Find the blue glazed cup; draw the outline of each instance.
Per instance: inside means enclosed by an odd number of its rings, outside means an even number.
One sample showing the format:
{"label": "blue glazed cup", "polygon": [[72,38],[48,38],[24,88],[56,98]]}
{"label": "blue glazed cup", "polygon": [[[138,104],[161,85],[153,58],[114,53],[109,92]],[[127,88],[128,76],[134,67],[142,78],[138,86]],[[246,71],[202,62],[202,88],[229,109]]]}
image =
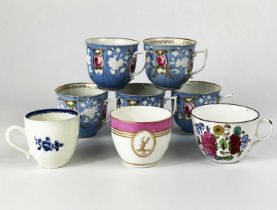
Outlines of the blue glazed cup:
{"label": "blue glazed cup", "polygon": [[144,52],[137,51],[139,42],[135,40],[124,38],[90,38],[86,40],[87,50],[87,62],[89,75],[93,82],[95,82],[100,89],[115,90],[121,89],[125,87],[135,75],[137,75],[143,71],[143,69],[136,73],[135,74],[137,54],[144,54]]}
{"label": "blue glazed cup", "polygon": [[170,100],[172,100],[175,105],[173,109],[173,113],[175,111],[176,103],[176,97],[165,97],[165,90],[160,89],[156,88],[153,84],[145,83],[129,83],[124,89],[117,91],[116,90],[117,106],[119,108],[125,106],[152,106],[159,107],[163,108],[165,103]]}
{"label": "blue glazed cup", "polygon": [[183,131],[193,133],[193,128],[191,118],[191,110],[195,107],[208,104],[215,104],[221,102],[223,98],[229,98],[231,103],[231,98],[233,94],[220,95],[221,87],[218,85],[213,83],[201,81],[190,81],[183,85],[181,89],[176,90],[172,91],[172,96],[177,96],[177,109],[174,115],[174,119],[177,124],[181,127]]}
{"label": "blue glazed cup", "polygon": [[[206,63],[207,53],[207,49],[196,51],[195,48],[197,42],[193,40],[182,38],[175,38],[165,37],[163,38],[151,38],[143,40],[146,56],[145,67],[147,76],[152,83],[159,88],[166,89],[172,89],[170,90],[178,89],[191,78],[194,74],[198,73],[204,69]],[[203,63],[197,70],[193,68],[194,57],[200,53],[204,53],[204,58]]]}
{"label": "blue glazed cup", "polygon": [[79,112],[80,116],[80,130],[79,137],[82,138],[94,136],[97,132],[102,127],[104,122],[106,118],[108,97],[108,92],[103,90],[98,89],[96,85],[92,83],[70,83],[72,84],[67,84],[57,87],[55,91],[57,95],[58,103],[58,107],[61,108],[74,110]]}

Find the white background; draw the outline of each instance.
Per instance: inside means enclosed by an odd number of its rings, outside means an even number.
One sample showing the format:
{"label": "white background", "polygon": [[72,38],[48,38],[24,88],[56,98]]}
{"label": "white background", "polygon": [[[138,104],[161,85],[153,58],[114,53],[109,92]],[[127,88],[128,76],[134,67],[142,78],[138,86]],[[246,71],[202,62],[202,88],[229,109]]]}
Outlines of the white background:
{"label": "white background", "polygon": [[[193,78],[218,83],[223,87],[222,93],[234,93],[234,102],[255,108],[260,111],[262,117],[268,117],[275,123],[277,119],[276,108],[277,72],[277,1],[273,0],[215,0],[209,1],[199,0],[189,1],[181,0],[159,1],[142,0],[138,1],[117,0],[113,1],[97,0],[50,0],[46,1],[30,0],[0,0],[0,7],[0,120],[0,210],[15,209],[60,209],[172,209],[227,209],[277,209],[276,197],[277,191],[277,143],[275,134],[266,142],[257,144],[241,162],[229,165],[222,165],[210,162],[201,154],[193,137],[185,134],[176,125],[169,149],[159,165],[148,169],[139,169],[127,168],[123,166],[113,146],[109,128],[104,128],[93,138],[80,140],[74,157],[66,167],[55,170],[45,170],[38,167],[33,159],[26,160],[23,154],[19,153],[8,146],[4,138],[5,129],[12,124],[23,125],[23,114],[36,109],[56,106],[56,98],[53,90],[56,86],[71,82],[90,81],[87,71],[85,55],[85,39],[89,37],[106,36],[127,37],[142,40],[149,37],[166,36],[187,37],[198,41],[197,49],[208,47],[209,51],[206,69]],[[147,76],[143,73],[137,77],[135,81],[148,82]],[[26,145],[24,137],[20,135],[13,135],[21,145]],[[138,65],[142,66],[142,58]]]}

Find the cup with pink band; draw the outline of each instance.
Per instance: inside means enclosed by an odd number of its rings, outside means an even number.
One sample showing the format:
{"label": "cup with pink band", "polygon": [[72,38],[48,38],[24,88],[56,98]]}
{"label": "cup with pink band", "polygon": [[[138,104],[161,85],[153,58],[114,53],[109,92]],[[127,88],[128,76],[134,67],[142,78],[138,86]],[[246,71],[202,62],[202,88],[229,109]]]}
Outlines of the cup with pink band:
{"label": "cup with pink band", "polygon": [[163,108],[147,106],[129,106],[117,109],[112,112],[110,118],[112,136],[115,147],[124,164],[137,167],[150,167],[156,165],[160,160],[166,151],[170,142],[173,122],[173,117],[171,112]]}

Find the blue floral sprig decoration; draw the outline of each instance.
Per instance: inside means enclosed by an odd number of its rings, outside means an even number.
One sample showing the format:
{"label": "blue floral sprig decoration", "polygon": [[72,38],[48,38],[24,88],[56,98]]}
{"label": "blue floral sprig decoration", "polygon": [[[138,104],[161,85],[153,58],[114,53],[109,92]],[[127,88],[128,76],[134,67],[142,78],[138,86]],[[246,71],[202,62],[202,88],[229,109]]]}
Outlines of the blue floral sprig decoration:
{"label": "blue floral sprig decoration", "polygon": [[52,143],[49,137],[45,137],[45,140],[44,140],[40,138],[34,137],[36,145],[37,145],[37,150],[39,150],[43,149],[43,150],[48,152],[49,151],[55,151],[53,150],[59,151],[60,147],[63,147],[64,145],[65,144],[61,143],[57,140],[56,140]]}

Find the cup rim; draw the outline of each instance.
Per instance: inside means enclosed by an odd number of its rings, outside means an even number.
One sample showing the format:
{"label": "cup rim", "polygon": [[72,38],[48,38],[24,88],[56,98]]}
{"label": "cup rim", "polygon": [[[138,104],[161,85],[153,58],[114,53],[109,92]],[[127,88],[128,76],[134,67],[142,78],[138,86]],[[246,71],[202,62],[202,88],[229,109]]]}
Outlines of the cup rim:
{"label": "cup rim", "polygon": [[[257,110],[247,106],[233,103],[221,103],[217,104],[208,104],[200,106],[194,107],[191,111],[191,115],[195,118],[199,120],[201,120],[207,122],[217,123],[226,124],[238,124],[250,122],[257,120],[260,116],[260,114]],[[257,113],[257,116],[254,118],[249,120],[232,122],[217,121],[209,120],[198,117],[193,114],[193,110],[195,110],[195,109],[207,106],[222,106],[220,105],[234,106],[246,108],[251,110]]]}
{"label": "cup rim", "polygon": [[[69,83],[61,85],[55,88],[55,93],[59,96],[75,98],[77,98],[92,97],[102,95],[107,93],[109,91],[105,90],[99,89],[97,85],[95,83],[81,82],[77,82],[75,83]],[[92,95],[84,95],[80,96],[68,94],[62,94],[61,91],[65,89],[68,89],[66,88],[73,85],[83,85],[88,86],[84,88],[87,88],[96,89],[100,91],[102,91],[103,92],[98,94]]]}
{"label": "cup rim", "polygon": [[[129,38],[119,37],[92,37],[85,39],[86,44],[90,44],[107,46],[116,46],[114,47],[119,46],[117,47],[122,46],[131,46],[138,45],[140,42],[137,40]],[[93,42],[88,42],[91,40],[95,40],[93,41],[99,40],[101,39],[113,40],[117,39],[126,40],[136,42],[133,44],[105,44],[103,43],[101,44]]]}
{"label": "cup rim", "polygon": [[[144,124],[151,123],[157,123],[165,121],[170,119],[173,118],[173,113],[168,110],[164,108],[151,106],[144,106],[138,105],[140,106],[131,106],[121,107],[114,110],[110,113],[110,118],[113,119],[123,122],[128,123],[134,123],[139,124],[137,123],[141,124],[140,123]],[[151,107],[151,108],[163,110],[168,112],[169,114],[170,112],[170,116],[166,118],[160,120],[150,121],[132,121],[120,119],[113,116],[111,115],[116,111],[122,109],[130,109],[130,108],[132,109],[134,107],[139,107],[143,109],[143,108],[147,108],[146,109]]]}
{"label": "cup rim", "polygon": [[[78,112],[70,109],[52,108],[47,108],[45,109],[41,109],[32,111],[26,114],[24,118],[31,121],[38,122],[58,122],[70,120],[77,118],[80,116]],[[32,117],[41,114],[47,114],[49,113],[64,113],[72,115],[73,117],[65,119],[57,120],[47,120],[41,121],[43,120],[35,120],[30,118]]]}
{"label": "cup rim", "polygon": [[[223,90],[221,89],[223,88],[219,85],[218,84],[206,81],[200,81],[196,80],[196,82],[194,79],[193,81],[189,81],[189,82],[182,85],[180,89],[177,89],[173,91],[176,92],[180,93],[193,94],[209,94]],[[181,90],[183,86],[184,86],[189,83],[193,82],[191,83],[196,83],[207,84],[216,86],[220,89],[218,91],[210,92],[196,93],[192,93],[186,92]]]}
{"label": "cup rim", "polygon": [[[116,91],[116,92],[121,94],[124,95],[128,96],[141,97],[148,97],[160,95],[165,93],[166,91],[162,89],[157,88],[154,84],[150,83],[130,83],[128,84],[122,89]],[[138,85],[138,84],[141,85],[148,85],[152,88],[156,88],[159,92],[160,90],[160,93],[149,95],[151,94],[140,95],[130,94],[122,92],[126,88],[129,86]]]}
{"label": "cup rim", "polygon": [[[192,39],[179,37],[150,37],[152,38],[147,38],[143,40],[143,44],[145,45],[146,44],[150,45],[163,46],[187,46],[192,44],[196,45],[197,43],[198,42]],[[187,44],[176,44],[172,45],[164,44],[151,44],[146,42],[157,40],[164,40],[162,39],[178,40],[189,41],[193,43]]]}

